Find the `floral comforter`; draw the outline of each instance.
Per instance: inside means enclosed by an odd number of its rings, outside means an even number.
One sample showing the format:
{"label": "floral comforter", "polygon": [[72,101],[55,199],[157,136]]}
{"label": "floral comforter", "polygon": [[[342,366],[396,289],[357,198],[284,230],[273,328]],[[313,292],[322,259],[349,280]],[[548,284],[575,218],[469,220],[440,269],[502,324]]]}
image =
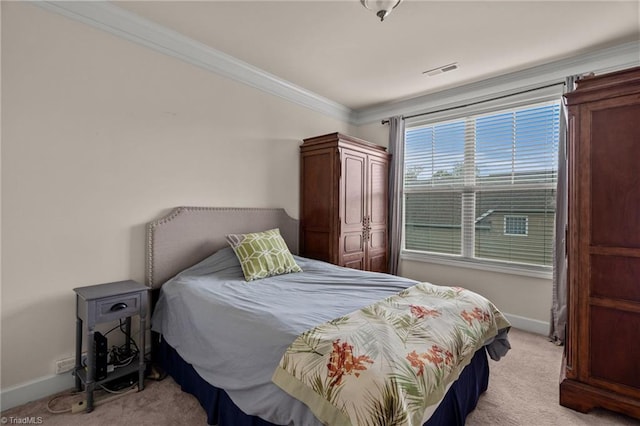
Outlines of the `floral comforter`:
{"label": "floral comforter", "polygon": [[421,425],[428,419],[448,388],[458,377],[478,349],[495,338],[500,330],[508,329],[510,324],[491,302],[476,293],[457,287],[443,287],[423,282],[374,304],[306,331],[293,342],[283,356],[273,376],[273,382],[287,392],[305,403],[323,423],[331,425]]}

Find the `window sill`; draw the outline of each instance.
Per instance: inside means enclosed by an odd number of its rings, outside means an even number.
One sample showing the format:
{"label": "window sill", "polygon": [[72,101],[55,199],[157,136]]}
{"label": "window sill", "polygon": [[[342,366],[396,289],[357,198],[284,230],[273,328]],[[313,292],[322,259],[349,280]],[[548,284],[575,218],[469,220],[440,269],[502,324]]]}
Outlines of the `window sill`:
{"label": "window sill", "polygon": [[402,250],[400,258],[404,260],[429,263],[473,269],[501,273],[547,279],[552,279],[552,268],[543,266],[515,264],[504,262],[493,261],[473,259],[474,260],[466,259],[456,256],[429,254],[414,251]]}

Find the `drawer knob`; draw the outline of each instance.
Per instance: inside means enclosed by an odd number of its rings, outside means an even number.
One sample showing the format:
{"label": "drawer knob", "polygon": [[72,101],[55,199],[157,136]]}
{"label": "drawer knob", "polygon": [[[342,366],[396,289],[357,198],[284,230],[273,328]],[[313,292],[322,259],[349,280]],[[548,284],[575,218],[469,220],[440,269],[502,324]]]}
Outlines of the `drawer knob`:
{"label": "drawer knob", "polygon": [[121,302],[114,304],[110,309],[111,312],[114,312],[119,311],[128,307],[128,305],[127,304],[123,302]]}

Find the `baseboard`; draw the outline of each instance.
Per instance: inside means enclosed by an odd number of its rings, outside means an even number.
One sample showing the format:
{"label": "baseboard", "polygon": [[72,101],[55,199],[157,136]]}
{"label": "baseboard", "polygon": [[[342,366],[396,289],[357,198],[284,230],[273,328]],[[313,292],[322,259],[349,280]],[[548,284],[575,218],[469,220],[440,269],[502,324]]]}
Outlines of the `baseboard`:
{"label": "baseboard", "polygon": [[[0,411],[2,411],[21,405],[64,391],[75,388],[75,379],[71,371],[56,375],[49,375],[5,389],[2,389],[0,393]],[[145,354],[150,353],[151,347],[150,344],[146,346]]]}
{"label": "baseboard", "polygon": [[512,327],[525,331],[546,336],[549,334],[550,324],[549,322],[533,319],[516,315],[505,313],[503,313],[507,320],[511,323]]}
{"label": "baseboard", "polygon": [[64,391],[74,388],[75,382],[71,372],[62,374],[47,376],[2,390],[0,394],[0,409],[3,411],[33,401]]}

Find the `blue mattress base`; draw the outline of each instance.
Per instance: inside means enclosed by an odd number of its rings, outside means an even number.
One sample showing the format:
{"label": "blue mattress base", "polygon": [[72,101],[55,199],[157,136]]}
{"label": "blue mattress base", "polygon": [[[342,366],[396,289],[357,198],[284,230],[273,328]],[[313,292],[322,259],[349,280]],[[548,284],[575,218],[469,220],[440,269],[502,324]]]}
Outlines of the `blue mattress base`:
{"label": "blue mattress base", "polygon": [[[182,390],[191,394],[197,398],[207,414],[207,421],[209,425],[230,426],[274,426],[273,424],[258,417],[245,414],[232,401],[224,390],[214,387],[199,376],[193,367],[182,359],[175,350],[161,338],[159,349],[161,365],[170,376],[181,386]],[[467,415],[476,407],[479,397],[487,389],[489,376],[489,367],[485,348],[477,351],[469,365],[465,368],[456,382],[452,385],[437,409],[424,426],[463,426]]]}

